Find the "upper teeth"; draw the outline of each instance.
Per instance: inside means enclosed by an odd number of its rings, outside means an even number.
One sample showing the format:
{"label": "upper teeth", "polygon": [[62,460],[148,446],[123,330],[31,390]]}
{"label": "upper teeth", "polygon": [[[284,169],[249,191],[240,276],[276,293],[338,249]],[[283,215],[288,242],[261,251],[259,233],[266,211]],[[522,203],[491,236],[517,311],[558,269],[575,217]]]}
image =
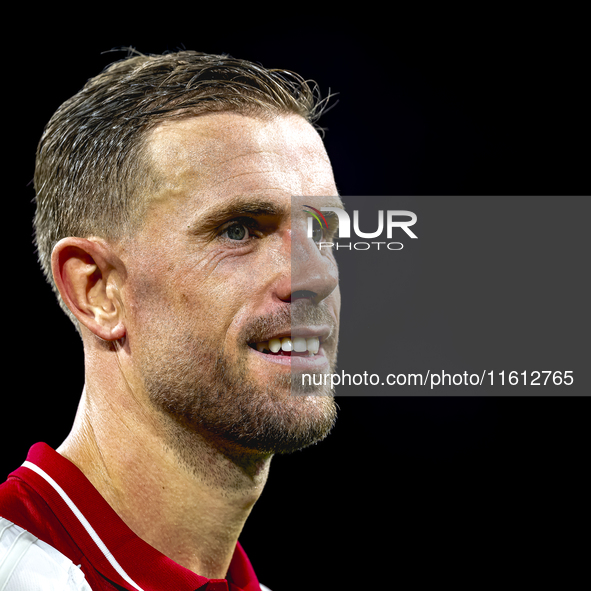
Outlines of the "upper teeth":
{"label": "upper teeth", "polygon": [[312,354],[316,354],[319,350],[320,342],[318,337],[305,338],[301,337],[286,337],[281,339],[277,338],[273,338],[268,341],[257,343],[256,347],[258,351],[262,352],[265,350],[269,350],[274,353],[277,353],[281,350],[287,352],[291,351],[298,352],[303,352],[307,351]]}

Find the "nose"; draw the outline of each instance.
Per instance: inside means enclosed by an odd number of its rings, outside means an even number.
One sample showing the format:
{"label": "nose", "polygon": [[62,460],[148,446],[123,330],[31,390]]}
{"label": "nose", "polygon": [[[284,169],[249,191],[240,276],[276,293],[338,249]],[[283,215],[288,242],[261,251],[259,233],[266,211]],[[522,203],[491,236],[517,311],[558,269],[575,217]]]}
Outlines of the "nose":
{"label": "nose", "polygon": [[292,302],[299,299],[307,299],[317,305],[332,294],[338,286],[338,268],[331,250],[325,247],[320,248],[318,244],[307,236],[307,226],[304,220],[299,223],[294,220],[292,227],[284,236],[284,248],[289,250],[289,256],[285,258],[289,263],[288,268],[277,288],[276,295],[280,300]]}

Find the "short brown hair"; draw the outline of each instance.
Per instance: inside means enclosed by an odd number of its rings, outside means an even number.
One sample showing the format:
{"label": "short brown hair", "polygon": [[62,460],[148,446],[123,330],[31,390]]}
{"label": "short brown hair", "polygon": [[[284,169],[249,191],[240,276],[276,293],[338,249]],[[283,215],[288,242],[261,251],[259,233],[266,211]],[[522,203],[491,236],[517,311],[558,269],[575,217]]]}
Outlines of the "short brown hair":
{"label": "short brown hair", "polygon": [[[160,55],[145,55],[130,49],[128,57],[112,64],[97,76],[89,80],[79,92],[60,106],[47,125],[38,146],[34,181],[36,194],[35,237],[39,260],[46,278],[57,294],[51,271],[51,252],[60,239],[70,236],[84,237],[95,236],[116,240],[130,232],[137,221],[141,195],[149,193],[150,177],[143,155],[147,132],[164,120],[218,111],[296,113],[315,125],[328,100],[321,98],[316,85],[289,71],[265,68],[258,64],[224,55],[214,55],[190,51],[182,51]],[[77,322],[58,295],[59,303],[77,326]]]}

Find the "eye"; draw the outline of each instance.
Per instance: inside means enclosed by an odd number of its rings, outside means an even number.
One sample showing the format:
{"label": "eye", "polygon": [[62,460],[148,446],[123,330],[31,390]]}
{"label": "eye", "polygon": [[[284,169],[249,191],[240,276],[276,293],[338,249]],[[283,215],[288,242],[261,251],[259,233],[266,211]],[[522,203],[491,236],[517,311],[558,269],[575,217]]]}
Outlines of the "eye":
{"label": "eye", "polygon": [[322,241],[324,236],[324,231],[322,227],[317,224],[313,224],[312,235],[312,240],[317,243]]}
{"label": "eye", "polygon": [[233,220],[222,227],[217,235],[226,240],[230,240],[233,242],[239,242],[243,243],[250,242],[253,238],[257,238],[259,234],[257,222],[249,218],[242,218]]}
{"label": "eye", "polygon": [[227,236],[230,240],[239,241],[243,241],[249,238],[250,234],[248,228],[244,224],[236,223],[227,228],[222,235]]}
{"label": "eye", "polygon": [[323,241],[332,240],[338,227],[338,219],[336,215],[331,212],[326,212],[324,216],[326,220],[327,224],[326,226],[316,218],[312,223],[312,240],[317,244]]}

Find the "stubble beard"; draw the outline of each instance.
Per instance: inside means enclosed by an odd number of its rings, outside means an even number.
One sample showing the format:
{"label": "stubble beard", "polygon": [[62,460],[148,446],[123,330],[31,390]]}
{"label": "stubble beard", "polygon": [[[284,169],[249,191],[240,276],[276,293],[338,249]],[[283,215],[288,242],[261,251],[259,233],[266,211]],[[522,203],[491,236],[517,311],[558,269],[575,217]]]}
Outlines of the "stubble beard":
{"label": "stubble beard", "polygon": [[205,339],[198,340],[190,331],[185,331],[184,336],[172,338],[169,331],[164,339],[152,333],[149,348],[142,353],[141,372],[150,403],[160,412],[167,423],[167,447],[174,447],[186,463],[191,464],[191,449],[187,447],[192,433],[204,440],[241,454],[287,454],[306,447],[325,439],[334,425],[337,412],[333,394],[328,387],[310,392],[296,392],[292,385],[292,376],[289,372],[278,373],[264,385],[256,381],[248,373],[248,351],[244,349],[232,363],[220,347]]}

